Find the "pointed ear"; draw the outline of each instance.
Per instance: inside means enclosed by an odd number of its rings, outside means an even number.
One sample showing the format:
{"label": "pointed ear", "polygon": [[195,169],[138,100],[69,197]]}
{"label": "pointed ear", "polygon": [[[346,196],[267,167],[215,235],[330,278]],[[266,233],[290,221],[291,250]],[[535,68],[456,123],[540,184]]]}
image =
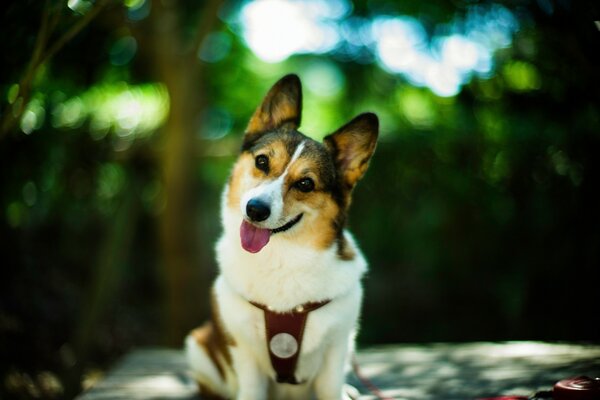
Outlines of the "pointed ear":
{"label": "pointed ear", "polygon": [[246,130],[245,137],[245,141],[251,140],[255,135],[287,125],[295,129],[300,125],[302,101],[301,83],[299,77],[294,74],[290,74],[283,77],[269,90],[262,103],[256,110],[251,118]]}
{"label": "pointed ear", "polygon": [[378,135],[379,122],[377,116],[372,113],[365,113],[358,116],[332,134],[324,137],[324,143],[329,150],[333,155],[338,173],[342,177],[347,189],[351,190],[361,177],[363,176],[367,169],[369,161],[374,152]]}

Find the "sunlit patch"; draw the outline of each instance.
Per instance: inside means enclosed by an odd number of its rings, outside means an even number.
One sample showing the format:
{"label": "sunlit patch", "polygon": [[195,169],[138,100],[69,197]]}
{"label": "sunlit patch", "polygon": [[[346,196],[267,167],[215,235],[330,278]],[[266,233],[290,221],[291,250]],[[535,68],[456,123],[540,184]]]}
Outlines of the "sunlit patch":
{"label": "sunlit patch", "polygon": [[[544,377],[548,383],[541,386],[547,386],[559,379],[564,378],[565,371],[573,370],[575,364],[586,365],[598,359],[600,352],[592,346],[575,346],[568,344],[553,344],[537,342],[478,343],[457,344],[430,344],[422,346],[402,346],[398,348],[386,346],[364,350],[357,355],[358,362],[364,375],[373,380],[391,398],[429,399],[439,397],[440,392],[446,394],[445,398],[482,398],[494,394],[508,393],[527,397],[539,383],[534,375],[533,380],[524,379],[524,371],[537,371],[542,368],[545,372]],[[367,369],[372,365],[378,366],[374,371]]]}
{"label": "sunlit patch", "polygon": [[471,71],[488,72],[491,67],[487,51],[480,45],[461,35],[453,35],[448,37],[444,37],[441,41],[440,48],[440,58],[450,67],[460,71]]}
{"label": "sunlit patch", "polygon": [[342,19],[351,9],[346,1],[296,0],[258,0],[249,3],[241,9],[242,33],[251,51],[264,61],[279,62],[294,54],[331,52],[344,61],[371,62],[375,59],[388,72],[401,75],[413,85],[428,88],[439,97],[454,97],[474,76],[488,78],[493,71],[493,56],[495,51],[511,45],[513,36],[518,29],[517,20],[511,12],[501,5],[477,6],[468,7],[465,17],[457,16],[447,24],[439,25],[438,31],[445,33],[430,37],[420,21],[409,16],[375,16],[371,19],[354,16]]}
{"label": "sunlit patch", "polygon": [[376,52],[383,66],[394,72],[400,72],[410,74],[415,74],[417,67],[425,62],[424,57],[426,53],[427,39],[425,31],[422,25],[415,19],[408,17],[381,17],[375,19],[372,24],[373,37],[376,38]]}
{"label": "sunlit patch", "polygon": [[457,70],[441,63],[436,62],[432,62],[424,69],[425,75],[426,86],[439,96],[446,97],[454,96],[459,93],[462,81],[462,77]]}
{"label": "sunlit patch", "polygon": [[308,136],[318,141],[322,140],[325,135],[332,132],[339,127],[339,121],[341,117],[346,115],[340,115],[340,111],[339,102],[345,92],[346,80],[345,76],[336,64],[328,60],[313,60],[302,68],[303,83],[307,90],[307,96],[314,95],[317,101],[305,101],[303,114],[311,117],[302,120],[302,132]]}
{"label": "sunlit patch", "polygon": [[41,98],[35,98],[29,102],[23,113],[21,117],[20,126],[22,132],[28,135],[42,127],[45,117],[45,111],[44,104]]}
{"label": "sunlit patch", "polygon": [[341,0],[301,0],[297,1],[285,0],[260,0],[249,3],[242,8],[240,16],[243,25],[244,37],[251,50],[261,59],[268,62],[276,62],[281,61],[296,53],[322,53],[332,50],[339,41],[339,33],[336,28],[334,21],[344,15],[349,9],[348,2]]}
{"label": "sunlit patch", "polygon": [[81,125],[85,117],[85,110],[83,102],[79,96],[76,96],[58,105],[53,111],[53,126],[56,127],[75,128]]}
{"label": "sunlit patch", "polygon": [[146,1],[147,0],[124,0],[124,5],[128,8],[138,8],[142,6]]}
{"label": "sunlit patch", "polygon": [[52,112],[52,125],[56,128],[75,128],[82,125],[85,121],[89,120],[91,137],[96,140],[102,139],[111,131],[121,139],[130,142],[137,138],[146,137],[156,130],[165,120],[169,110],[169,101],[167,92],[163,85],[151,84],[132,86],[122,83],[95,86],[78,96],[59,102]]}
{"label": "sunlit patch", "polygon": [[9,89],[7,92],[7,100],[9,104],[13,104],[16,100],[19,94],[20,89],[20,85],[16,83],[9,87]]}
{"label": "sunlit patch", "polygon": [[535,90],[540,88],[541,84],[541,80],[538,72],[535,66],[529,63],[522,61],[513,61],[503,67],[503,75],[508,87],[514,91],[522,92]]}
{"label": "sunlit patch", "polygon": [[343,88],[345,84],[344,76],[337,66],[331,62],[323,61],[317,61],[310,64],[305,70],[303,76],[303,80],[305,83],[308,90],[320,97],[332,97],[338,95]]}
{"label": "sunlit patch", "polygon": [[85,0],[68,0],[67,4],[68,8],[75,12],[80,14],[84,14],[92,8],[93,4],[91,1]]}
{"label": "sunlit patch", "polygon": [[[451,28],[451,34],[429,40],[421,23],[413,18],[400,16],[376,18],[373,22],[373,34],[376,44],[376,52],[381,65],[390,72],[401,74],[413,85],[429,87],[437,96],[448,97],[456,95],[464,84],[468,82],[473,75],[487,77],[492,70],[492,56],[496,49],[510,45],[514,33],[518,27],[513,15],[506,9],[496,6],[489,10],[475,9],[465,18],[463,29]],[[497,18],[492,26],[490,20]],[[459,25],[459,20],[452,26]]]}
{"label": "sunlit patch", "polygon": [[435,105],[434,105],[430,95],[426,93],[423,89],[411,88],[404,88],[398,91],[397,96],[400,110],[406,119],[414,126],[420,128],[430,128],[436,123]]}

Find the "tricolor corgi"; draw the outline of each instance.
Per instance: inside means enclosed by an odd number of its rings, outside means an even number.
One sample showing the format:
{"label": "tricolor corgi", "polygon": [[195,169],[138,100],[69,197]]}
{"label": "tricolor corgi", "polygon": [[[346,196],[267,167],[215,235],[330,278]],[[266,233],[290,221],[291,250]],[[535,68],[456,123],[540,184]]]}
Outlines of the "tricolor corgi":
{"label": "tricolor corgi", "polygon": [[222,217],[223,233],[216,247],[220,273],[214,284],[212,294],[212,320],[189,334],[186,340],[186,353],[192,373],[204,397],[244,400],[285,399],[308,399],[337,400],[350,398],[344,389],[345,375],[353,349],[363,292],[360,280],[367,269],[367,263],[345,225],[353,188],[366,171],[378,138],[378,119],[374,113],[361,114],[319,143],[299,132],[302,100],[301,83],[297,75],[288,75],[277,82],[270,90],[251,118],[244,135],[242,149],[222,196]]}

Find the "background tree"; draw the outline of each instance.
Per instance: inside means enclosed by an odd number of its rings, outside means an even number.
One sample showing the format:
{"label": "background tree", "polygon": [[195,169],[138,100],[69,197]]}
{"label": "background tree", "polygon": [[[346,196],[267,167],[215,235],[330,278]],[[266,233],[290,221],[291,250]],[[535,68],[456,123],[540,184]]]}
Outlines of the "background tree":
{"label": "background tree", "polygon": [[208,287],[216,269],[212,247],[219,233],[218,207],[221,190],[238,151],[241,133],[255,106],[271,84],[286,73],[297,72],[303,80],[305,105],[302,131],[319,139],[359,112],[376,111],[382,120],[382,137],[367,177],[358,187],[349,223],[371,263],[360,343],[527,339],[600,341],[596,305],[600,240],[597,183],[600,122],[598,5],[592,2],[553,1],[521,2],[414,2],[322,0],[282,1],[103,0],[39,1],[8,2],[0,19],[2,63],[0,67],[0,234],[3,258],[0,285],[0,397],[68,398],[94,380],[115,358],[134,345],[179,345],[185,332],[207,316]]}

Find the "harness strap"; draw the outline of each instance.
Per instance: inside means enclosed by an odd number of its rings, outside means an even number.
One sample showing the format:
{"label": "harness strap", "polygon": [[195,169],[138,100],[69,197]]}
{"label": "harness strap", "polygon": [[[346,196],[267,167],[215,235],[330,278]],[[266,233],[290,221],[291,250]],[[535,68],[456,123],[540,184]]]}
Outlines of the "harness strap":
{"label": "harness strap", "polygon": [[281,313],[272,311],[269,307],[259,303],[248,301],[253,305],[263,311],[265,321],[267,346],[272,366],[276,373],[276,379],[278,383],[299,384],[295,376],[295,371],[301,347],[304,330],[309,312],[313,311],[329,303],[330,299],[320,302],[311,302],[300,305],[289,311]]}

